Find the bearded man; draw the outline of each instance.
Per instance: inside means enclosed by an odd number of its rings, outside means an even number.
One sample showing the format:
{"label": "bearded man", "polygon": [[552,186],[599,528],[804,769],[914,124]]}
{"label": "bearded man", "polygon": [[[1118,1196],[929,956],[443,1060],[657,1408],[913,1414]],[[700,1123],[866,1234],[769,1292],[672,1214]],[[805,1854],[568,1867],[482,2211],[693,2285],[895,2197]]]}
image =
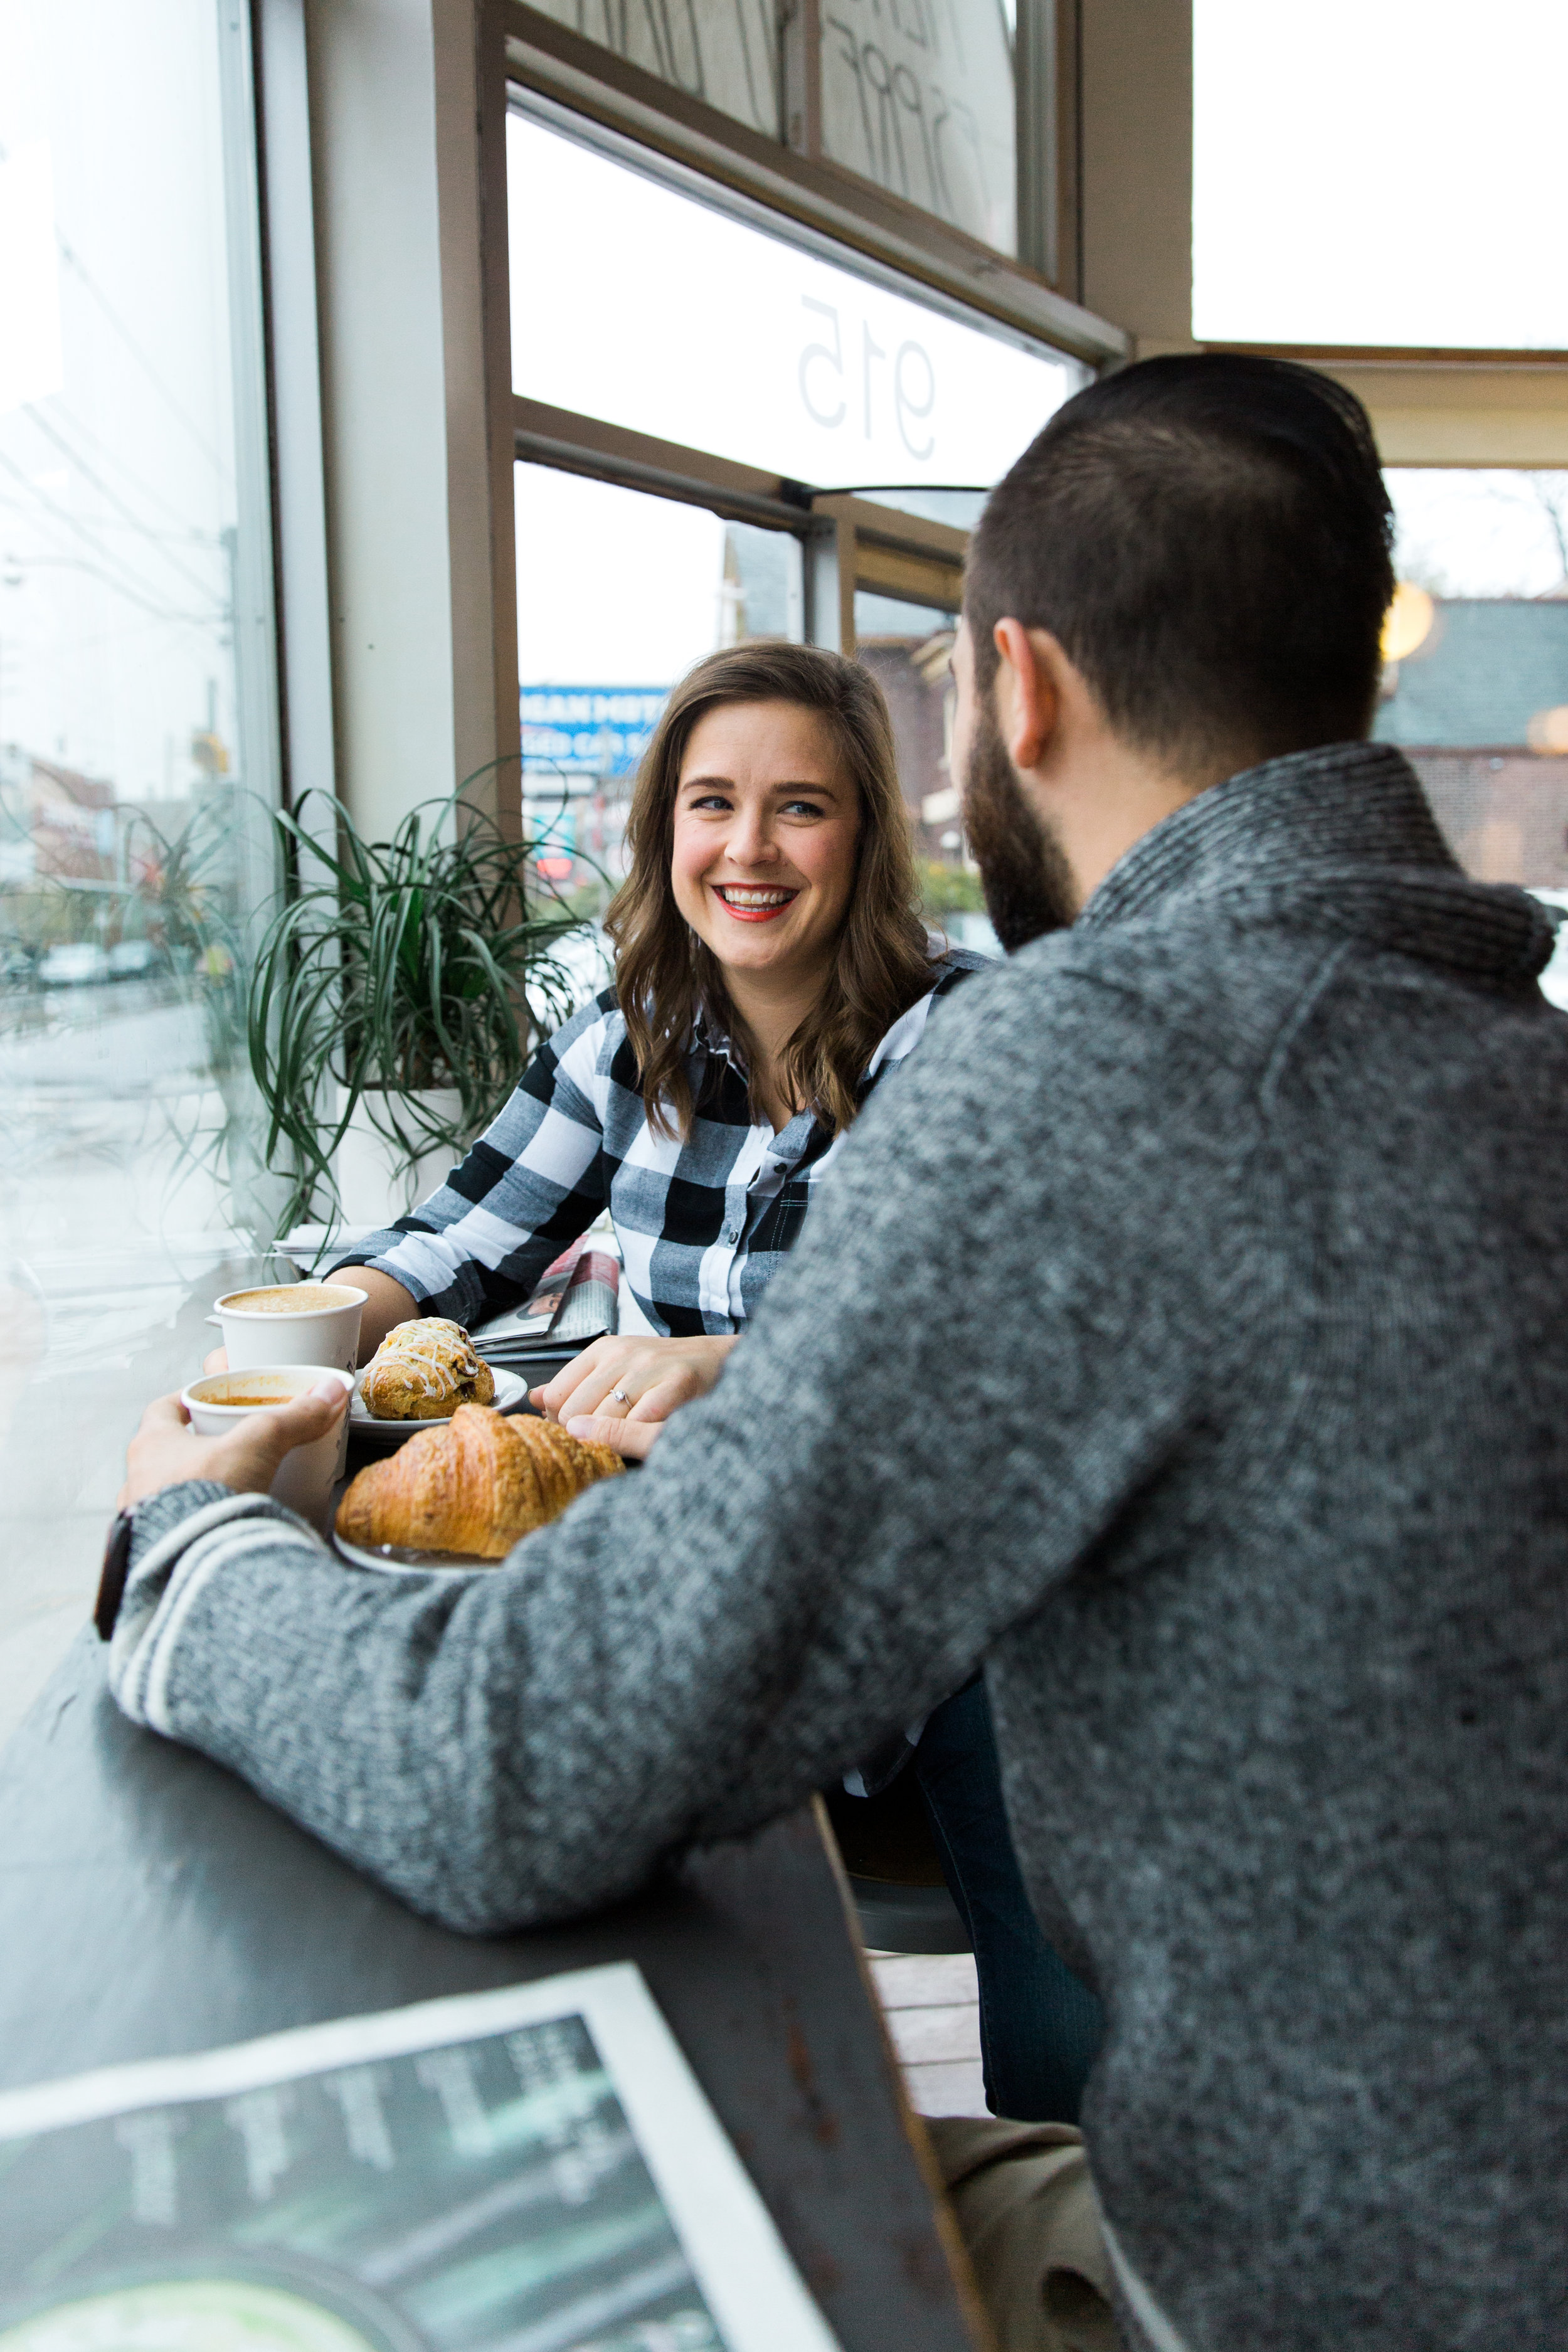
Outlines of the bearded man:
{"label": "bearded man", "polygon": [[1506,2351],[1564,2341],[1564,2088],[1568,2069],[1568,1024],[1540,996],[1549,924],[1524,893],[1465,879],[1400,754],[1368,742],[1391,581],[1389,511],[1365,415],[1331,383],[1282,363],[1214,355],[1133,366],[1068,403],[995,492],[976,534],[956,665],[968,826],[1009,961],[952,998],[910,1069],[869,1105],[826,1201],[715,1391],[673,1422],[641,1476],[599,1486],[495,1572],[435,1590],[350,1579],[263,1495],[281,1444],[314,1429],[310,1404],[205,1445],[158,1409],[131,1452],[132,1568],[110,1660],[127,1712],[218,1758],[420,1909],[476,1933],[565,1916],[622,1895],[683,1844],[742,1832],[797,1802],[984,1666],[1015,1843],[1041,1923],[1104,1997],[1110,2026],[1084,2115],[1123,2335],[1163,2352],[1405,2352],[1413,2345]]}

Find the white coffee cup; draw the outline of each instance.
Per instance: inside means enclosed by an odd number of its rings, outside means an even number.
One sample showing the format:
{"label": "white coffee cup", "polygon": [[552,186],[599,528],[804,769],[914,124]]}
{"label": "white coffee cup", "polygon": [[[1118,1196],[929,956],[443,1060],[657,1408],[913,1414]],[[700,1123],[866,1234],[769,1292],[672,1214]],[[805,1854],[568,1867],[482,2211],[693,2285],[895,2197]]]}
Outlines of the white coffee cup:
{"label": "white coffee cup", "polygon": [[[180,1398],[199,1437],[220,1436],[250,1413],[283,1404],[310,1391],[323,1378],[341,1382],[346,1393],[353,1391],[353,1372],[307,1364],[284,1364],[207,1375],[189,1384]],[[320,1528],[327,1528],[334,1484],[342,1475],[346,1456],[348,1417],[346,1411],[335,1426],[319,1440],[292,1448],[285,1456],[270,1486],[270,1496]]]}
{"label": "white coffee cup", "polygon": [[298,1284],[258,1286],[227,1294],[214,1302],[230,1370],[246,1370],[268,1366],[316,1365],[353,1373],[356,1367],[362,1313],[369,1294],[347,1284],[302,1282]]}

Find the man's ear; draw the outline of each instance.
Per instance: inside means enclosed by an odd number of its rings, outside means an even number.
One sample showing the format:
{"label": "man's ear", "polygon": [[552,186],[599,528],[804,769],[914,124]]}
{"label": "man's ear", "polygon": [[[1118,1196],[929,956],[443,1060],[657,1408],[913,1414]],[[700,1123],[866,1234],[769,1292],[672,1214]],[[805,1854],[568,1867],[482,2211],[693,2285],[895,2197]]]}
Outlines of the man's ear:
{"label": "man's ear", "polygon": [[1060,698],[1057,681],[1031,632],[1016,618],[1005,618],[994,624],[994,641],[999,660],[994,689],[996,719],[1006,749],[1016,767],[1027,772],[1041,766],[1059,722]]}

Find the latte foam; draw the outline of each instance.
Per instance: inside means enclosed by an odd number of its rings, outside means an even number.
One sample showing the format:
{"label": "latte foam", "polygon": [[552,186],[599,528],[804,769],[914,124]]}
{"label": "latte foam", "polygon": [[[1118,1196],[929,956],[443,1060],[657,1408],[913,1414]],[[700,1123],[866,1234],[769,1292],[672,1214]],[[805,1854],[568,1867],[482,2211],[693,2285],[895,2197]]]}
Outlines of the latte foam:
{"label": "latte foam", "polygon": [[219,1311],[249,1314],[290,1315],[327,1311],[353,1307],[357,1303],[357,1294],[346,1288],[324,1284],[303,1283],[275,1287],[238,1292],[219,1301]]}

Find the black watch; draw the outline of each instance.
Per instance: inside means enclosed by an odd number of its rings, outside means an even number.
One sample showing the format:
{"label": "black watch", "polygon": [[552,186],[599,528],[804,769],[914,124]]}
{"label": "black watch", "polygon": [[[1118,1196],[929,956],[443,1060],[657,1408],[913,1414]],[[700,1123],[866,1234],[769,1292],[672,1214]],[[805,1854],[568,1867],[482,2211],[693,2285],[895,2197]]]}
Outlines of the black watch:
{"label": "black watch", "polygon": [[112,1523],[106,1545],[93,1621],[101,1642],[108,1643],[112,1634],[123,1595],[129,1570],[133,1529],[133,1511],[121,1509]]}

